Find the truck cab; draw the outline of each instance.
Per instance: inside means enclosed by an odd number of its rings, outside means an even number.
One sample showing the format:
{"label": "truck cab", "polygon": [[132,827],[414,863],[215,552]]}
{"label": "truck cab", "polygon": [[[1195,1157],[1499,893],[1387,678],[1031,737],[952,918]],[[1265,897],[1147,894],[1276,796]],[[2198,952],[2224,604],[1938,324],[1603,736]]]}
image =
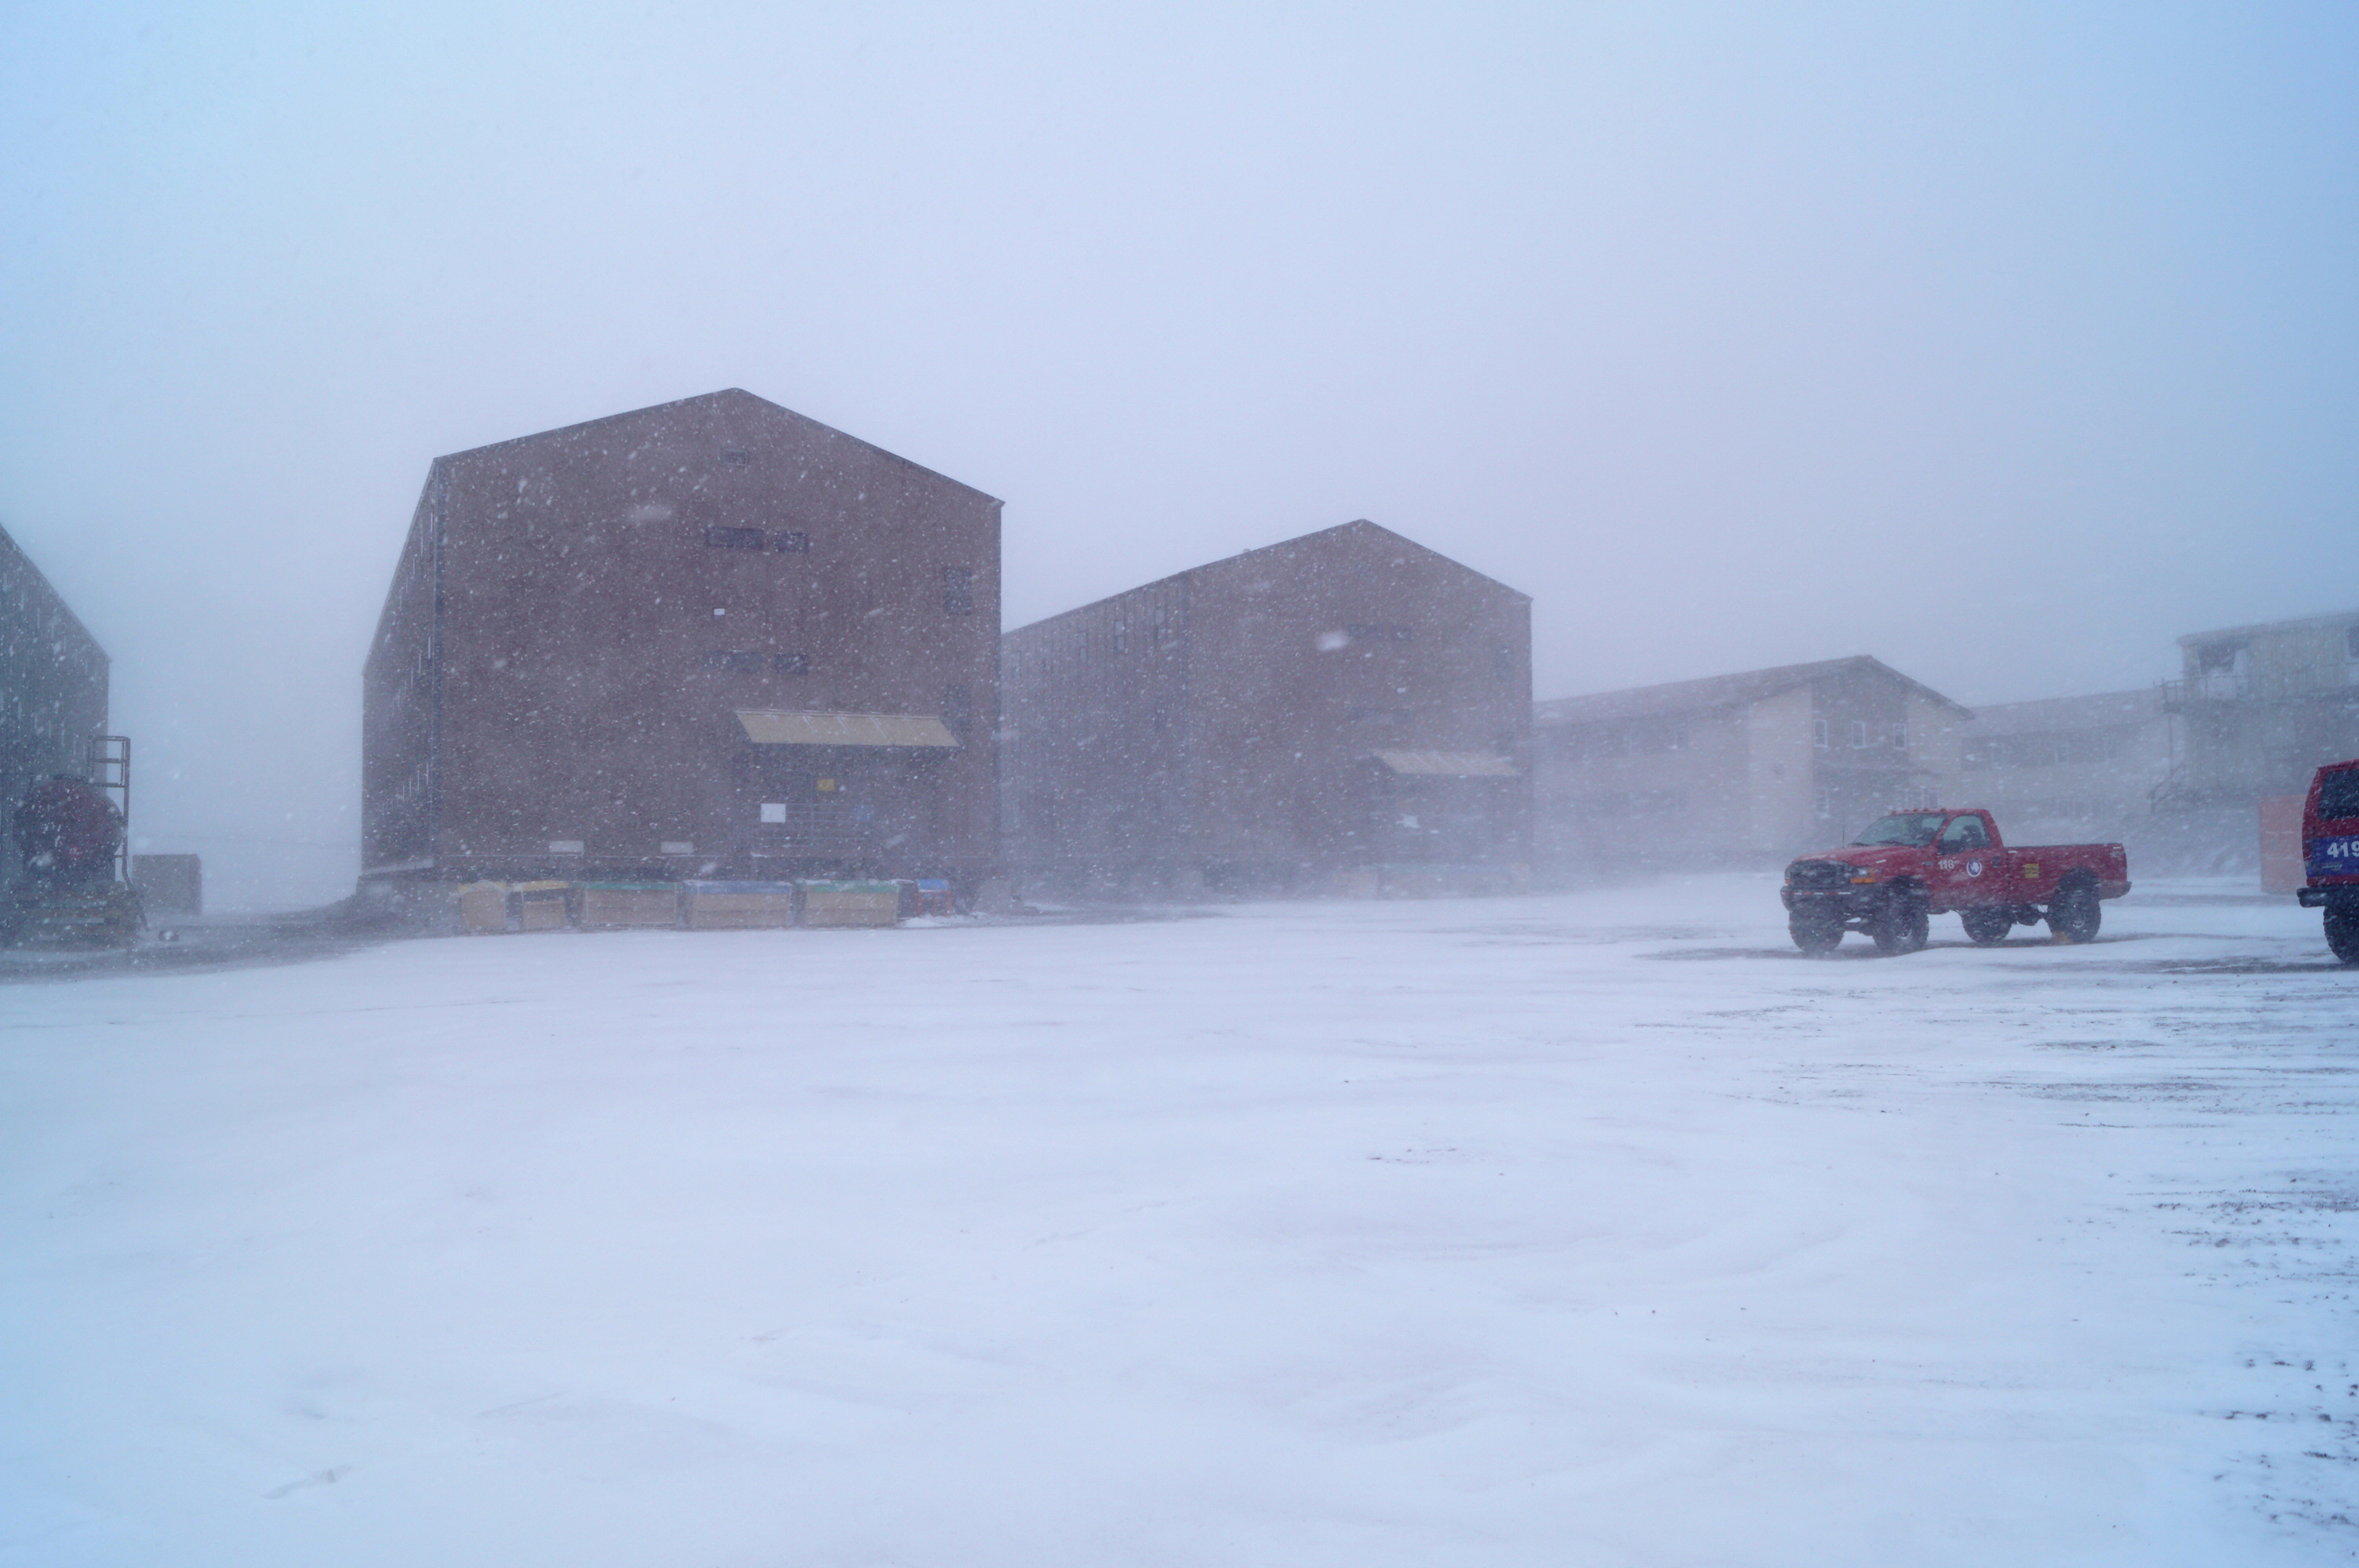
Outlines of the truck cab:
{"label": "truck cab", "polygon": [[2297,894],[2300,905],[2323,910],[2324,935],[2334,956],[2345,965],[2359,964],[2359,759],[2320,767],[2306,795],[2302,822],[2302,844],[2307,884]]}

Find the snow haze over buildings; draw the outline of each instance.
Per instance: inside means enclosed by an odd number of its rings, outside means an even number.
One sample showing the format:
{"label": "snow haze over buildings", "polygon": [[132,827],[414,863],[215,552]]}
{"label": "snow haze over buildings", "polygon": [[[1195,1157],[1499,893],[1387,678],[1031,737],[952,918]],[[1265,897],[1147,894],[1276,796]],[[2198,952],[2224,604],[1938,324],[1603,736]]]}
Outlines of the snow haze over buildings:
{"label": "snow haze over buildings", "polygon": [[426,464],[438,455],[735,385],[1006,498],[1006,623],[1015,627],[1247,548],[1365,515],[1532,596],[1534,690],[1544,699],[1869,653],[1968,705],[2129,690],[2176,674],[2184,633],[2348,610],[2354,481],[2359,20],[2344,6],[1734,6],[467,5],[434,3],[293,11],[251,5],[11,8],[0,68],[0,519],[114,657],[114,726],[139,741],[142,848],[205,853],[210,903],[287,906],[345,892],[358,866],[361,668]]}

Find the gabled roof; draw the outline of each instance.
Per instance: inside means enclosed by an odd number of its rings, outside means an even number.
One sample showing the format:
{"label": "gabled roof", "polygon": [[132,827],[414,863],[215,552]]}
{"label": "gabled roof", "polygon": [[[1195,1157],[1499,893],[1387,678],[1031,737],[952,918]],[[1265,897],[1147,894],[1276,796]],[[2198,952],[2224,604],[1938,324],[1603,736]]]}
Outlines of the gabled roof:
{"label": "gabled roof", "polygon": [[1331,538],[1364,546],[1383,546],[1415,551],[1440,561],[1513,597],[1528,601],[1529,596],[1372,521],[1359,519],[1195,566],[1038,620],[1006,633],[1011,636],[1047,625],[1061,618],[1209,571],[1243,568],[1259,557]]}
{"label": "gabled roof", "polygon": [[2179,645],[2185,647],[2227,639],[2311,630],[2339,629],[2359,621],[2359,609],[2342,612],[2190,633],[2178,638]]}
{"label": "gabled roof", "polygon": [[439,465],[494,452],[502,449],[579,434],[603,427],[690,409],[696,406],[736,402],[753,405],[757,409],[810,427],[832,438],[854,444],[886,459],[1001,505],[1000,500],[959,481],[740,388],[732,387],[523,436],[446,455],[434,460]]}
{"label": "gabled roof", "polygon": [[2149,687],[2125,691],[1990,705],[1975,709],[1973,733],[1986,736],[2111,729],[2158,720],[2165,716],[2159,688]]}
{"label": "gabled roof", "polygon": [[1966,718],[1973,715],[1964,706],[1902,675],[1869,655],[1849,657],[1611,692],[1547,700],[1534,704],[1535,723],[1541,726],[1590,724],[1634,718],[1688,713],[1749,706],[1821,679],[1847,675],[1873,675],[1886,678]]}
{"label": "gabled roof", "polygon": [[1394,531],[1366,519],[1359,519],[1243,552],[1190,569],[1195,571],[1244,567],[1260,557],[1321,542],[1348,543],[1365,547],[1404,548],[1434,558],[1519,599],[1528,600],[1529,596]]}

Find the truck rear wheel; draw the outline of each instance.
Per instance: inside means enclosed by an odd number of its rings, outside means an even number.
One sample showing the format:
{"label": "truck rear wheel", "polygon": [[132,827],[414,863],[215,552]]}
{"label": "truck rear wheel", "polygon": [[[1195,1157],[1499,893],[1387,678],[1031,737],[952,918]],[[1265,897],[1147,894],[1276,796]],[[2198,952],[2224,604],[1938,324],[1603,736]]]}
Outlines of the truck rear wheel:
{"label": "truck rear wheel", "polygon": [[1789,933],[1797,947],[1806,953],[1823,953],[1831,951],[1840,944],[1844,929],[1841,922],[1797,915],[1789,919]]}
{"label": "truck rear wheel", "polygon": [[2343,964],[2359,964],[2359,906],[2330,907],[2324,911],[2324,931],[2328,944],[2334,956]]}
{"label": "truck rear wheel", "polygon": [[2052,935],[2064,942],[2080,944],[2093,941],[2102,925],[2102,904],[2095,886],[2084,881],[2076,881],[2059,889],[2050,903],[2047,917]]}
{"label": "truck rear wheel", "polygon": [[2007,938],[2015,923],[2009,914],[2004,911],[1969,909],[1961,912],[1962,925],[1969,939],[1978,946],[1992,946]]}

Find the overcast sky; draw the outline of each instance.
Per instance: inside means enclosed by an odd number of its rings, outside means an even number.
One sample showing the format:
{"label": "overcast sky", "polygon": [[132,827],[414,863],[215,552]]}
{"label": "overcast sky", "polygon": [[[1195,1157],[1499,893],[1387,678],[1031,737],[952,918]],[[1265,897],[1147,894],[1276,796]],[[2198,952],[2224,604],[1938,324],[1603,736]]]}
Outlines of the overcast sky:
{"label": "overcast sky", "polygon": [[1548,697],[1867,651],[1969,704],[2136,687],[2172,672],[2180,633],[2358,605],[2359,10],[2346,4],[1279,5],[62,5],[0,7],[0,516],[114,655],[116,724],[139,745],[141,839],[203,853],[219,903],[292,904],[348,892],[356,860],[359,669],[399,543],[434,455],[736,384],[1005,498],[1011,626],[1223,554],[1366,515],[1534,595],[1538,691]]}

